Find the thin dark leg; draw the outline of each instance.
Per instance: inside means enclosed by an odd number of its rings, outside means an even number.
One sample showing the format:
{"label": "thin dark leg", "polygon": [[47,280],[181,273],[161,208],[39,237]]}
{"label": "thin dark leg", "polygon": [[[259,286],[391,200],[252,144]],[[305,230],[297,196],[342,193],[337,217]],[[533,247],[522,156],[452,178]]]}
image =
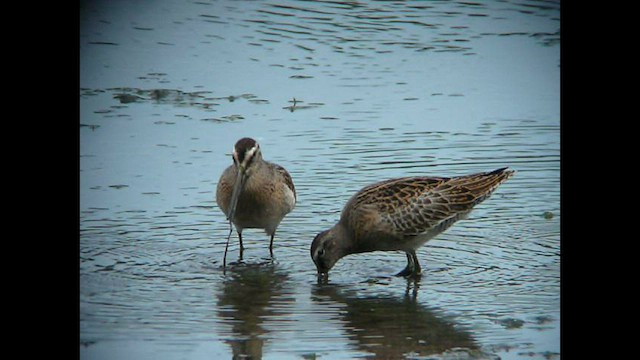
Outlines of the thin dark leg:
{"label": "thin dark leg", "polygon": [[271,257],[273,257],[273,243],[275,232],[272,235],[271,233],[270,242],[269,249]]}
{"label": "thin dark leg", "polygon": [[400,272],[395,276],[412,277],[419,277],[421,274],[421,267],[418,260],[415,250],[406,251],[407,261],[407,266]]}
{"label": "thin dark leg", "polygon": [[407,262],[407,264],[405,268],[400,272],[395,275],[405,277],[413,274],[414,270],[414,257],[409,253],[411,252],[406,252]]}
{"label": "thin dark leg", "polygon": [[243,257],[244,246],[243,248],[243,245],[241,232],[238,232],[238,234],[240,246],[239,255],[241,261]]}
{"label": "thin dark leg", "polygon": [[411,250],[410,253],[406,253],[412,257],[412,262],[414,265],[414,270],[412,276],[420,276],[421,274],[421,267],[419,263],[419,261],[415,252],[415,250]]}

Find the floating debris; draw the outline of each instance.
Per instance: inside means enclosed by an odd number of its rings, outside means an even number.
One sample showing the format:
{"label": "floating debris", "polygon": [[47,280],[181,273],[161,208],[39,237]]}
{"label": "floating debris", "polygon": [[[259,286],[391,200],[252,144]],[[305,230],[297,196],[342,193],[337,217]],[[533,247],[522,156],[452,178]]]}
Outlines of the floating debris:
{"label": "floating debris", "polygon": [[324,105],[324,103],[310,103],[307,105],[297,105],[300,103],[304,103],[304,101],[302,100],[296,99],[295,97],[288,101],[288,102],[293,104],[290,106],[283,107],[283,109],[293,112],[296,110],[299,110],[308,109]]}
{"label": "floating debris", "polygon": [[224,116],[220,118],[206,118],[200,119],[203,121],[222,123],[232,122],[235,121],[242,120],[245,118],[241,115],[235,114],[234,115],[230,115]]}
{"label": "floating debris", "polygon": [[[244,99],[254,104],[269,104],[269,100],[259,98],[253,94],[247,93],[236,95],[230,95],[218,97],[211,97],[211,91],[200,91],[187,92],[175,89],[158,88],[154,89],[144,89],[124,87],[119,87],[102,90],[81,89],[83,95],[93,95],[98,92],[108,91],[113,92],[113,98],[118,100],[122,104],[153,102],[161,104],[168,104],[181,107],[193,107],[209,111],[217,111],[212,108],[221,106],[220,101],[234,102],[240,99]],[[156,77],[167,75],[164,73],[148,73],[147,75]],[[99,110],[93,112],[105,114],[113,110]],[[237,120],[232,118],[231,120]]]}
{"label": "floating debris", "polygon": [[112,45],[116,46],[120,44],[113,42],[112,42],[94,41],[96,42],[88,42],[88,44],[97,45]]}
{"label": "floating debris", "polygon": [[523,320],[512,318],[507,318],[505,319],[497,320],[496,322],[501,325],[505,327],[507,329],[514,329],[521,328],[525,322]]}
{"label": "floating debris", "polygon": [[120,102],[124,104],[136,102],[145,99],[141,97],[136,95],[135,95],[123,93],[124,94],[116,94],[112,97],[119,100]]}
{"label": "floating debris", "polygon": [[554,319],[553,317],[544,315],[540,315],[535,317],[534,318],[535,323],[539,325],[545,324],[553,321]]}
{"label": "floating debris", "polygon": [[301,110],[315,108],[325,104],[317,103],[311,103],[313,104],[305,105],[301,105],[303,106],[297,105],[293,105],[285,107],[282,108],[290,111],[293,112],[297,110]]}
{"label": "floating debris", "polygon": [[257,96],[253,94],[242,94],[240,95],[230,95],[222,97],[218,97],[208,98],[211,100],[226,100],[230,102],[233,102],[239,99],[244,99],[249,100],[257,98]]}
{"label": "floating debris", "polygon": [[303,75],[293,75],[288,78],[295,79],[306,79],[313,78],[313,76]]}
{"label": "floating debris", "polygon": [[240,115],[235,114],[233,115],[224,116],[221,118],[230,121],[235,121],[244,119],[244,117]]}
{"label": "floating debris", "polygon": [[103,93],[106,91],[99,89],[94,89],[84,88],[80,88],[81,94],[81,96],[95,96],[101,93]]}
{"label": "floating debris", "polygon": [[542,214],[542,215],[544,218],[548,220],[553,218],[554,216],[552,212],[548,211],[547,211]]}
{"label": "floating debris", "polygon": [[269,100],[261,99],[250,99],[249,102],[256,104],[269,104]]}
{"label": "floating debris", "polygon": [[99,127],[100,127],[100,125],[86,124],[82,124],[81,122],[80,127],[87,127],[92,130],[94,130]]}
{"label": "floating debris", "polygon": [[120,184],[116,184],[118,185],[109,185],[110,188],[120,189],[128,187],[128,185]]}

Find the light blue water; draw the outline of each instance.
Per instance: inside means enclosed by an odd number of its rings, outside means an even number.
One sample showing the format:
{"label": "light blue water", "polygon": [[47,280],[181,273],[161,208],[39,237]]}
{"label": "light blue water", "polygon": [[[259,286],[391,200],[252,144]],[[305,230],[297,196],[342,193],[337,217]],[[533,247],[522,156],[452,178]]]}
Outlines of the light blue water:
{"label": "light blue water", "polygon": [[[80,350],[82,359],[203,359],[207,358],[346,359],[357,357],[446,359],[465,353],[470,358],[534,359],[559,358],[560,280],[559,5],[554,1],[426,2],[375,2],[353,3],[290,1],[264,2],[242,1],[188,2],[109,1],[82,3],[80,47]],[[418,251],[424,274],[418,285],[390,276],[405,267],[403,253],[371,253],[345,257],[333,269],[329,285],[318,285],[308,248],[314,236],[337,221],[341,209],[350,196],[368,183],[397,176],[420,175],[449,176],[496,169],[507,165],[519,171],[473,213]],[[222,257],[229,227],[215,203],[215,188],[236,140],[247,135],[259,140],[264,157],[289,169],[298,193],[298,205],[281,224],[276,235],[273,262],[269,257],[267,236],[259,230],[245,230],[244,262],[237,263],[238,237],[232,236],[226,275],[221,271]]]}

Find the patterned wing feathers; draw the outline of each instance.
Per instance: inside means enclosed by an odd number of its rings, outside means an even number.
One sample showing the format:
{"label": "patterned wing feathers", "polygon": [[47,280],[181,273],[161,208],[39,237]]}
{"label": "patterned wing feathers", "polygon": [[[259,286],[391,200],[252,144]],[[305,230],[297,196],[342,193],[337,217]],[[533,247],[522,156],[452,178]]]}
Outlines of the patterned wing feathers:
{"label": "patterned wing feathers", "polygon": [[366,187],[352,198],[347,205],[343,214],[348,213],[348,223],[356,232],[367,231],[362,228],[366,226],[378,231],[401,236],[419,235],[428,231],[446,228],[465,215],[475,206],[487,198],[498,186],[512,175],[513,171],[504,168],[491,172],[448,178],[434,178],[418,177],[394,179],[371,185]]}

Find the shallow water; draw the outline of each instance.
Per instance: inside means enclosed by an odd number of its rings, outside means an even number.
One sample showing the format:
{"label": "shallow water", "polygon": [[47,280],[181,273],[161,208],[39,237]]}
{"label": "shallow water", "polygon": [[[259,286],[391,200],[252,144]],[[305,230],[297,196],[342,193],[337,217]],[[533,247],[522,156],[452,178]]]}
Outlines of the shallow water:
{"label": "shallow water", "polygon": [[[208,359],[213,358],[322,359],[380,358],[559,359],[560,275],[559,5],[554,1],[430,2],[370,2],[244,1],[184,2],[111,1],[82,3],[80,25],[80,352],[82,359]],[[391,276],[406,265],[403,253],[370,253],[345,257],[334,267],[328,284],[318,284],[308,248],[314,236],[337,221],[342,206],[353,193],[372,182],[393,177],[415,175],[451,176],[512,166],[518,173],[464,219],[417,251],[424,271],[418,283]],[[226,272],[222,271],[222,257],[229,226],[215,202],[215,188],[236,140],[247,135],[259,140],[264,157],[289,169],[299,197],[296,207],[279,226],[274,245],[274,259],[269,258],[267,235],[258,230],[244,230],[245,258],[239,262],[237,235],[232,235]]]}

